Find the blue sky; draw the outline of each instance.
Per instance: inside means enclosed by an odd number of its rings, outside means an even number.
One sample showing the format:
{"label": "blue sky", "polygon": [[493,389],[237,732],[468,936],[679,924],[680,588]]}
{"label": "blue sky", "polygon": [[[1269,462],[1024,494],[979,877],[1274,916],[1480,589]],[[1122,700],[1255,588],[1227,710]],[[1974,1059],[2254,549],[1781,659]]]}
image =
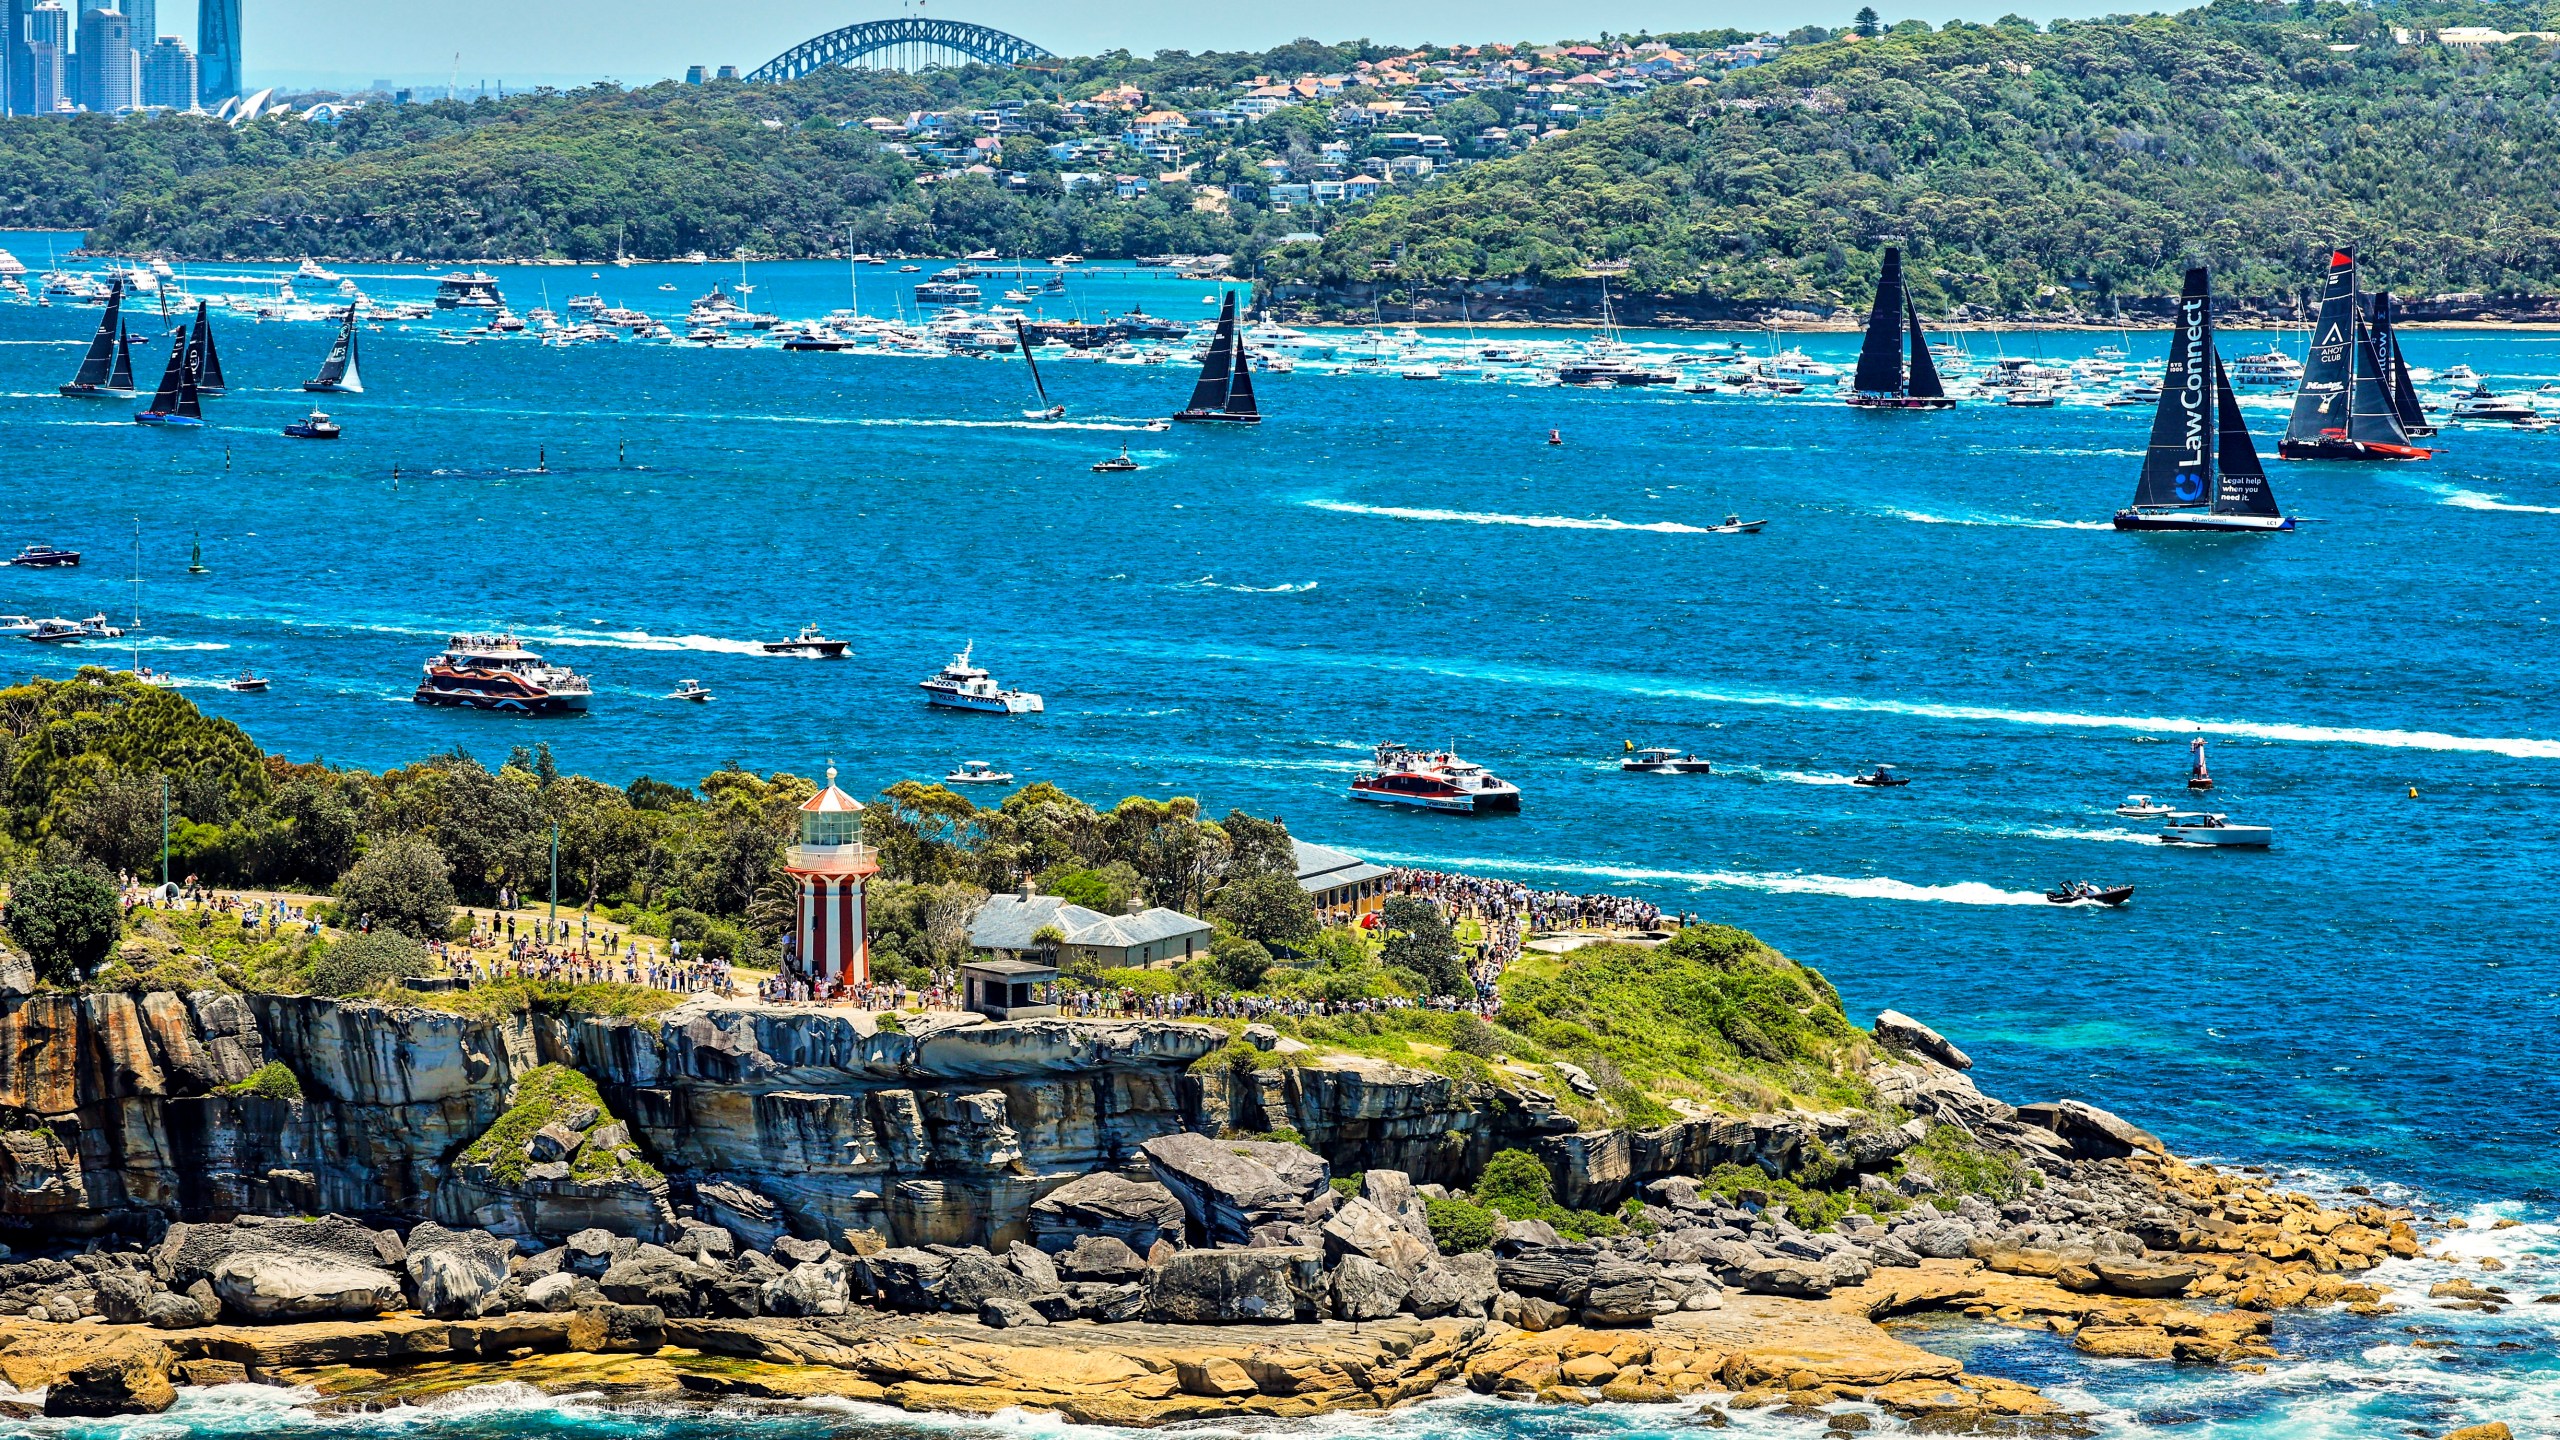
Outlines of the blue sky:
{"label": "blue sky", "polygon": [[[431,0],[415,5],[347,4],[340,0],[244,0],[248,80],[253,84],[361,83],[374,78],[438,82],[457,68],[466,87],[484,78],[514,85],[611,78],[633,84],[679,74],[690,62],[753,68],[798,41],[845,23],[914,13],[902,0],[761,0],[753,5],[651,0]],[[1785,29],[1807,24],[1844,25],[1858,3],[1737,3],[1733,0],[1619,0],[1567,6],[1515,0],[1403,0],[1390,6],[1353,0],[1297,0],[1289,5],[1207,5],[1194,0],[1047,0],[929,0],[928,14],[994,24],[1057,51],[1260,48],[1304,35],[1329,40],[1367,36],[1385,42],[1553,39],[1568,34],[1722,26]],[[1880,4],[1888,18],[1993,20],[2026,0],[1948,0],[1906,9]],[[193,39],[194,0],[159,0],[160,30]],[[2137,8],[2121,5],[2028,9],[2040,21],[2054,14]]]}

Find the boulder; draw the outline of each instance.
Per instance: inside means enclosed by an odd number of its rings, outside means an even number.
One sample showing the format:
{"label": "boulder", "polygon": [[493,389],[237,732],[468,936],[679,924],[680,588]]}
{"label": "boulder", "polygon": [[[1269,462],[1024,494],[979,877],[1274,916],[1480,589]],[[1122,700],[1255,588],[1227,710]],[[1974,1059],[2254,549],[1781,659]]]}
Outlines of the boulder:
{"label": "boulder", "polygon": [[846,1314],[850,1303],[847,1268],[843,1261],[833,1258],[799,1264],[764,1286],[761,1297],[764,1313],[775,1316],[805,1318]]}
{"label": "boulder", "polygon": [[396,1271],[405,1261],[405,1247],[396,1232],[377,1232],[346,1216],[329,1215],[310,1220],[243,1215],[229,1225],[173,1224],[152,1253],[152,1268],[174,1288],[185,1288],[201,1280],[210,1280],[220,1262],[239,1254],[306,1256],[363,1267]]}
{"label": "boulder", "polygon": [[185,1329],[201,1327],[212,1323],[217,1314],[208,1314],[205,1307],[191,1296],[164,1292],[151,1295],[145,1302],[141,1317],[141,1322],[157,1329]]}
{"label": "boulder", "polygon": [[1386,1214],[1405,1232],[1427,1245],[1432,1244],[1427,1207],[1423,1197],[1405,1172],[1391,1169],[1371,1169],[1362,1173],[1359,1197]]}
{"label": "boulder", "polygon": [[1406,1277],[1437,1253],[1426,1238],[1416,1238],[1396,1216],[1364,1197],[1356,1197],[1337,1207],[1332,1215],[1323,1222],[1319,1233],[1327,1255],[1336,1259],[1356,1255],[1370,1259]]}
{"label": "boulder", "polygon": [[1151,1181],[1135,1181],[1111,1172],[1098,1172],[1069,1182],[1032,1203],[1028,1224],[1034,1244],[1051,1253],[1071,1247],[1079,1237],[1089,1234],[1115,1238],[1139,1254],[1145,1254],[1163,1238],[1180,1239],[1186,1222],[1182,1204],[1165,1185]]}
{"label": "boulder", "polygon": [[1828,1261],[1760,1256],[1727,1273],[1738,1287],[1748,1292],[1812,1299],[1829,1296],[1834,1287],[1834,1276]]}
{"label": "boulder", "polygon": [[1597,1249],[1590,1245],[1558,1244],[1551,1246],[1520,1246],[1506,1256],[1497,1251],[1496,1267],[1499,1284],[1503,1290],[1552,1300],[1569,1308],[1579,1308],[1586,1298],[1597,1263]]}
{"label": "boulder", "polygon": [[699,1182],[695,1188],[697,1209],[705,1220],[730,1232],[744,1249],[766,1249],[788,1231],[781,1211],[774,1202],[748,1186],[724,1179]]}
{"label": "boulder", "polygon": [[509,1261],[515,1250],[508,1243],[483,1232],[450,1230],[429,1220],[415,1227],[408,1238],[404,1264],[420,1311],[433,1319],[472,1319],[491,1312],[489,1303],[509,1277]]}
{"label": "boulder", "polygon": [[1328,1278],[1334,1318],[1349,1321],[1369,1321],[1390,1318],[1402,1310],[1411,1292],[1411,1283],[1393,1268],[1356,1253],[1341,1258]]}
{"label": "boulder", "polygon": [[562,1267],[574,1273],[591,1277],[601,1277],[613,1262],[616,1238],[611,1232],[597,1227],[590,1227],[569,1235],[564,1243],[565,1255]]}
{"label": "boulder", "polygon": [[1499,1291],[1495,1260],[1489,1253],[1479,1252],[1431,1259],[1419,1267],[1411,1278],[1411,1289],[1406,1302],[1407,1309],[1420,1318],[1430,1319],[1453,1315],[1479,1319],[1489,1314]]}
{"label": "boulder", "polygon": [[655,1353],[664,1343],[664,1315],[652,1307],[599,1303],[581,1306],[572,1312],[566,1335],[566,1348],[585,1353]]}
{"label": "boulder", "polygon": [[1562,1305],[1540,1297],[1521,1295],[1505,1291],[1499,1294],[1493,1310],[1494,1319],[1532,1333],[1557,1329],[1571,1321],[1572,1312]]}
{"label": "boulder", "polygon": [[124,1325],[144,1323],[146,1306],[154,1293],[153,1287],[145,1277],[127,1272],[100,1274],[93,1284],[97,1295],[97,1313],[110,1323]]}
{"label": "boulder", "polygon": [[532,1308],[551,1313],[565,1312],[573,1308],[578,1278],[566,1272],[558,1272],[534,1279],[524,1287],[525,1299]]}
{"label": "boulder", "polygon": [[2060,1139],[2065,1154],[2075,1159],[2092,1160],[2124,1158],[2138,1150],[2166,1154],[2165,1148],[2157,1138],[2109,1112],[2076,1100],[2062,1100],[2018,1107],[2016,1119],[2053,1133]]}
{"label": "boulder", "polygon": [[1056,1289],[1055,1281],[1046,1286],[1036,1284],[1003,1260],[990,1255],[970,1253],[953,1258],[942,1286],[943,1307],[962,1314],[976,1313],[986,1300],[999,1297],[1026,1300],[1045,1289]]}
{"label": "boulder", "polygon": [[1322,1252],[1311,1247],[1246,1250],[1197,1250],[1178,1253],[1152,1269],[1145,1279],[1146,1313],[1149,1319],[1170,1323],[1211,1324],[1287,1323],[1316,1317],[1323,1291]]}
{"label": "boulder", "polygon": [[771,1244],[771,1254],[778,1260],[786,1264],[814,1263],[825,1260],[834,1252],[825,1241],[787,1236],[778,1237]]}
{"label": "boulder", "polygon": [[1031,1245],[1016,1240],[1009,1246],[1005,1254],[1006,1263],[1037,1289],[1044,1291],[1060,1290],[1062,1283],[1060,1271],[1050,1256]]}
{"label": "boulder", "polygon": [[666,1314],[688,1319],[700,1313],[694,1291],[702,1272],[688,1260],[656,1245],[643,1245],[617,1261],[599,1278],[599,1286],[606,1298],[620,1305],[654,1306]]}
{"label": "boulder", "polygon": [[371,1317],[402,1306],[402,1284],[387,1270],[312,1254],[243,1251],[217,1263],[210,1280],[226,1309],[243,1319],[254,1322]]}
{"label": "boulder", "polygon": [[942,1288],[952,1262],[948,1258],[920,1248],[894,1248],[854,1261],[854,1277],[864,1294],[886,1309],[914,1312],[940,1310]]}
{"label": "boulder", "polygon": [[1066,1287],[1073,1317],[1104,1323],[1118,1323],[1138,1320],[1144,1316],[1145,1294],[1143,1285],[1137,1283],[1107,1284],[1075,1283]]}
{"label": "boulder", "polygon": [[1676,1308],[1676,1299],[1666,1299],[1657,1306],[1656,1273],[1650,1268],[1610,1258],[1596,1265],[1581,1307],[1581,1323],[1592,1328],[1649,1325],[1658,1313],[1666,1313]]}
{"label": "boulder", "polygon": [[1014,1328],[1049,1324],[1049,1320],[1025,1300],[999,1296],[986,1299],[978,1306],[977,1317],[981,1323],[991,1328]]}
{"label": "boulder", "polygon": [[1533,1220],[1529,1221],[1503,1221],[1496,1229],[1496,1245],[1498,1254],[1525,1247],[1557,1247],[1566,1243],[1550,1224],[1544,1221]]}
{"label": "boulder", "polygon": [[1069,1280],[1104,1282],[1126,1282],[1142,1276],[1147,1267],[1145,1259],[1118,1238],[1107,1235],[1088,1235],[1079,1238],[1073,1247],[1056,1258],[1056,1273]]}
{"label": "boulder", "polygon": [[127,1414],[155,1414],[169,1409],[178,1397],[169,1376],[174,1356],[167,1346],[148,1339],[128,1338],[110,1341],[106,1347],[48,1386],[43,1411],[49,1417],[95,1418]]}
{"label": "boulder", "polygon": [[1890,1049],[1918,1055],[1958,1071],[1969,1070],[1972,1063],[1967,1055],[1932,1028],[1895,1010],[1887,1009],[1878,1014],[1872,1030],[1875,1038]]}
{"label": "boulder", "polygon": [[15,998],[33,994],[37,988],[38,976],[30,958],[5,944],[0,944],[0,998]]}
{"label": "boulder", "polygon": [[2138,1298],[2173,1298],[2183,1295],[2201,1274],[2199,1267],[2189,1264],[2097,1257],[2085,1262],[2063,1264],[2057,1268],[2054,1278],[2063,1288],[2081,1293],[2099,1293]]}
{"label": "boulder", "polygon": [[1975,1236],[1974,1226],[1968,1221],[1956,1216],[1946,1216],[1897,1229],[1894,1235],[1919,1256],[1936,1259],[1966,1259]]}
{"label": "boulder", "polygon": [[670,1251],[687,1259],[708,1263],[726,1262],[739,1252],[733,1233],[721,1226],[697,1220],[681,1219],[677,1223],[677,1233],[667,1246]]}
{"label": "boulder", "polygon": [[1141,1147],[1156,1178],[1180,1201],[1191,1230],[1211,1244],[1248,1244],[1257,1225],[1302,1221],[1309,1203],[1329,1188],[1330,1172],[1323,1158],[1299,1146],[1266,1142],[1222,1140],[1188,1131],[1147,1140]]}
{"label": "boulder", "polygon": [[587,1140],[587,1136],[562,1124],[555,1123],[539,1129],[524,1147],[526,1159],[540,1163],[564,1162],[570,1159]]}

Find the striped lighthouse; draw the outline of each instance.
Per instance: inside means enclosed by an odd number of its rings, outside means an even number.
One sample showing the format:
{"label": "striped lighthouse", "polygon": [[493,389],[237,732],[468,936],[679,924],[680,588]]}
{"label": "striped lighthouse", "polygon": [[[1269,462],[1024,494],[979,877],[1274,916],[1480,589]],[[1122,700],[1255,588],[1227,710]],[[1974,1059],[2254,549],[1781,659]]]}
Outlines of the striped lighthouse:
{"label": "striped lighthouse", "polygon": [[862,806],[835,785],[836,769],[829,765],[826,786],[800,808],[798,842],[786,850],[785,870],[797,881],[798,895],[791,958],[801,974],[825,992],[868,983],[869,973],[864,884],[879,868],[876,851],[860,843]]}

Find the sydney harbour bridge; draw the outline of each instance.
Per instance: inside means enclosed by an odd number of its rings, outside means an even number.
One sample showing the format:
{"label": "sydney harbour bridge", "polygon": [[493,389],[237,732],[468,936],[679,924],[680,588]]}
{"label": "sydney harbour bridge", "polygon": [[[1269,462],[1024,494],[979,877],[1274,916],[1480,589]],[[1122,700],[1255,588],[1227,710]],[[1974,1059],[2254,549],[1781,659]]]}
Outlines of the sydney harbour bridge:
{"label": "sydney harbour bridge", "polygon": [[849,25],[802,42],[752,72],[751,81],[779,81],[799,78],[819,69],[834,66],[892,69],[909,72],[974,63],[1011,67],[1051,58],[1050,52],[1027,40],[983,25],[943,19],[905,17]]}

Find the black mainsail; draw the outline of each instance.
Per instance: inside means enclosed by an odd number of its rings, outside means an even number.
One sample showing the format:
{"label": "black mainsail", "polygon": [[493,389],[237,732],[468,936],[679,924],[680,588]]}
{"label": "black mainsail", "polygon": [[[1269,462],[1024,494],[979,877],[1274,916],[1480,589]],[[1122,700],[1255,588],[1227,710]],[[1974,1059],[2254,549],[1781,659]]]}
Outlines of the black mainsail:
{"label": "black mainsail", "polygon": [[206,302],[199,301],[190,348],[195,356],[194,385],[199,394],[222,395],[225,389],[223,374],[211,327]]}
{"label": "black mainsail", "polygon": [[2394,412],[2405,434],[2414,438],[2433,436],[2437,430],[2426,418],[2408,373],[2409,368],[2397,338],[2394,301],[2389,291],[2383,291],[2376,296],[2372,311],[2372,326],[2376,350],[2387,377],[2386,382]]}
{"label": "black mainsail", "polygon": [[[1879,277],[1852,383],[1849,405],[1867,408],[1940,408],[1953,404],[1946,395],[1905,281],[1898,247],[1886,246],[1882,252]],[[1905,370],[1906,335],[1909,365]]]}
{"label": "black mainsail", "polygon": [[2339,247],[2331,256],[2325,289],[2291,419],[2278,452],[2286,459],[2423,459],[2433,452],[2410,446],[2390,394],[2360,291],[2356,261],[2351,248]]}
{"label": "black mainsail", "polygon": [[[57,388],[63,396],[86,397],[112,393],[112,376],[121,327],[122,277],[112,277],[104,315],[73,380]],[[129,375],[125,390],[131,392]]]}
{"label": "black mainsail", "polygon": [[343,319],[340,332],[317,375],[303,383],[302,388],[308,392],[361,394],[363,390],[358,362],[356,319],[356,305],[351,302]]}
{"label": "black mainsail", "polygon": [[150,405],[135,417],[140,424],[200,424],[195,358],[188,329],[182,326],[174,334],[171,356]]}
{"label": "black mainsail", "polygon": [[1216,329],[1188,406],[1173,417],[1177,420],[1200,422],[1259,423],[1260,419],[1249,372],[1249,362],[1237,336],[1235,294],[1231,289],[1225,295]]}
{"label": "black mainsail", "polygon": [[132,358],[132,335],[120,329],[114,363],[105,387],[112,394],[131,395],[135,388]]}
{"label": "black mainsail", "polygon": [[1035,347],[1028,337],[1026,328],[1022,320],[1016,319],[1014,323],[1020,348],[1025,359],[1040,407],[1037,411],[1024,411],[1025,419],[1054,419],[1064,415],[1066,407],[1053,403],[1047,395],[1033,354]]}
{"label": "black mainsail", "polygon": [[2293,522],[2281,514],[2214,343],[2209,269],[2199,266],[2186,270],[2151,434],[2132,505],[2114,517],[2114,527],[2123,530],[2265,531],[2292,529]]}

